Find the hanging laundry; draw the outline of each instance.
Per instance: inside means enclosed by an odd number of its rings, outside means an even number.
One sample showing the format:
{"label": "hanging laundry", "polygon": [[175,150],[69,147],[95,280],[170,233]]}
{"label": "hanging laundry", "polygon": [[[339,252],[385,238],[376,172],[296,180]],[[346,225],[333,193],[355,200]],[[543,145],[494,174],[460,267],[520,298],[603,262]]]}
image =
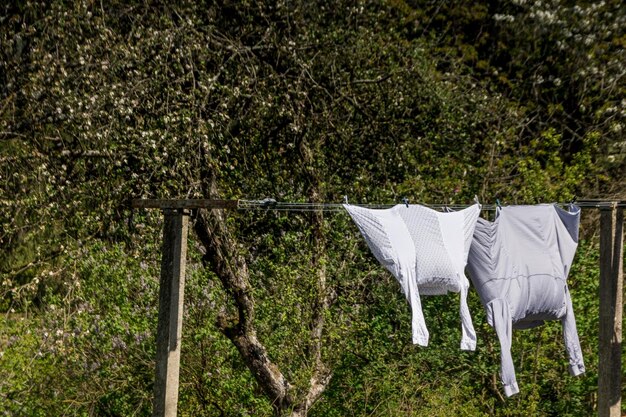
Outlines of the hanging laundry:
{"label": "hanging laundry", "polygon": [[467,294],[469,282],[464,272],[472,240],[473,231],[481,208],[478,203],[460,211],[443,213],[418,205],[397,205],[389,209],[371,209],[345,204],[345,208],[355,222],[377,260],[387,268],[399,282],[412,310],[412,343],[424,346],[428,345],[429,335],[422,312],[420,295],[438,295],[450,292],[460,292],[460,313],[462,324],[461,350],[474,350],[476,345],[476,337],[467,303]]}
{"label": "hanging laundry", "polygon": [[475,230],[468,262],[468,273],[485,309],[488,323],[495,328],[501,347],[501,377],[506,395],[510,396],[519,392],[511,355],[512,329],[525,329],[541,325],[546,320],[561,319],[566,348],[569,355],[569,367],[571,375],[579,375],[585,371],[571,300],[566,280],[577,248],[580,208],[571,204],[568,212],[555,205],[542,204],[533,206],[512,206],[497,208],[495,222],[490,222],[479,217]]}

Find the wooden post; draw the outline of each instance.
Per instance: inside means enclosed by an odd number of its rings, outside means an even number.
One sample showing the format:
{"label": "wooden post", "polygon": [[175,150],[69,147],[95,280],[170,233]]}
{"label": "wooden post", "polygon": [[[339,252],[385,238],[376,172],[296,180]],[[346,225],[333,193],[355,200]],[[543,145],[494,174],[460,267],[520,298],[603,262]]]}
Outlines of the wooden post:
{"label": "wooden post", "polygon": [[614,204],[610,206],[601,206],[600,231],[600,274],[599,293],[600,299],[599,338],[598,413],[599,417],[621,417],[621,361],[623,294],[623,209]]}
{"label": "wooden post", "polygon": [[188,225],[188,213],[182,210],[164,209],[164,217],[163,240],[159,298],[159,306],[157,336],[156,369],[156,377],[154,391],[153,417],[176,417],[177,411],[182,324]]}

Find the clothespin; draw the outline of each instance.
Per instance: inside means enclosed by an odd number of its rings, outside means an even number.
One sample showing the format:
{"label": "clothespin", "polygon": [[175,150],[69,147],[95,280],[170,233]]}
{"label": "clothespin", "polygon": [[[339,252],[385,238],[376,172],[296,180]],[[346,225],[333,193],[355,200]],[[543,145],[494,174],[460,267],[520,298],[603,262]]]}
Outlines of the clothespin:
{"label": "clothespin", "polygon": [[344,194],[343,199],[344,204],[349,204],[348,201],[348,197],[349,196],[345,195]]}
{"label": "clothespin", "polygon": [[575,207],[575,203],[577,199],[575,195],[574,195],[569,204],[568,211],[572,212],[573,211]]}
{"label": "clothespin", "polygon": [[275,199],[271,198],[264,198],[264,199],[260,201],[260,202],[264,208],[268,208],[272,206],[275,206],[277,202],[276,201]]}
{"label": "clothespin", "polygon": [[403,203],[406,205],[407,209],[409,205],[408,200],[406,197],[403,197],[402,199]]}
{"label": "clothespin", "polygon": [[479,209],[483,210],[482,209],[482,204],[480,203],[477,195],[475,195],[473,200],[476,205],[478,205]]}
{"label": "clothespin", "polygon": [[501,209],[501,207],[502,209],[501,204],[499,199],[496,199],[496,203],[497,207]]}

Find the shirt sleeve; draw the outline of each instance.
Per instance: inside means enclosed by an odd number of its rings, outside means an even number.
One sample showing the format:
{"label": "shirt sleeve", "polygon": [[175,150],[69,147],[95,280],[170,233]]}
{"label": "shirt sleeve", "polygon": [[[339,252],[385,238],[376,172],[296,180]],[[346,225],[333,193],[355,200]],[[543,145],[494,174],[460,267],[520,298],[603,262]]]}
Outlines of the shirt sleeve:
{"label": "shirt sleeve", "polygon": [[507,302],[502,299],[494,299],[487,305],[488,318],[491,318],[490,323],[494,327],[500,342],[501,350],[501,380],[504,386],[504,390],[507,397],[517,394],[519,391],[516,379],[514,367],[511,354],[512,334],[512,320]]}
{"label": "shirt sleeve", "polygon": [[469,309],[467,303],[467,295],[469,287],[469,281],[463,274],[461,277],[460,306],[460,313],[462,329],[461,349],[473,351],[476,349],[476,335]]}
{"label": "shirt sleeve", "polygon": [[[345,208],[359,229],[376,259],[390,271],[398,281],[411,307],[412,317],[412,343],[427,347],[429,340],[429,335],[423,315],[417,281],[414,261],[415,257],[415,251],[411,237],[403,226],[399,228],[398,223],[393,222],[392,212],[388,210],[374,210],[343,204]],[[401,243],[403,251],[399,254],[395,249],[391,239]]]}
{"label": "shirt sleeve", "polygon": [[562,321],[564,342],[569,356],[569,371],[571,375],[576,376],[585,372],[585,368],[577,330],[575,318],[572,305],[571,297],[566,284],[565,288],[566,306],[566,313],[561,320]]}
{"label": "shirt sleeve", "polygon": [[427,347],[429,340],[429,336],[422,310],[421,302],[414,270],[404,268],[403,273],[407,275],[404,278],[407,283],[407,291],[406,296],[412,309],[412,343]]}

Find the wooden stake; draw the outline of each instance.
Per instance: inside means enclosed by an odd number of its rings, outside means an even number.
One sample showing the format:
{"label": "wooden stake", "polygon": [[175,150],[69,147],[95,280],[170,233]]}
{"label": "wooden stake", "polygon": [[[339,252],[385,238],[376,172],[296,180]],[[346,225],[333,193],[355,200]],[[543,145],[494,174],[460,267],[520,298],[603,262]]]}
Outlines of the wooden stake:
{"label": "wooden stake", "polygon": [[601,207],[600,232],[600,280],[599,355],[598,398],[598,417],[621,417],[621,356],[622,334],[623,288],[623,210],[615,205]]}
{"label": "wooden stake", "polygon": [[163,240],[159,300],[159,307],[157,337],[156,368],[156,377],[154,391],[153,417],[176,417],[177,411],[182,324],[188,225],[188,213],[181,210],[165,209],[164,213],[165,217],[163,232]]}

